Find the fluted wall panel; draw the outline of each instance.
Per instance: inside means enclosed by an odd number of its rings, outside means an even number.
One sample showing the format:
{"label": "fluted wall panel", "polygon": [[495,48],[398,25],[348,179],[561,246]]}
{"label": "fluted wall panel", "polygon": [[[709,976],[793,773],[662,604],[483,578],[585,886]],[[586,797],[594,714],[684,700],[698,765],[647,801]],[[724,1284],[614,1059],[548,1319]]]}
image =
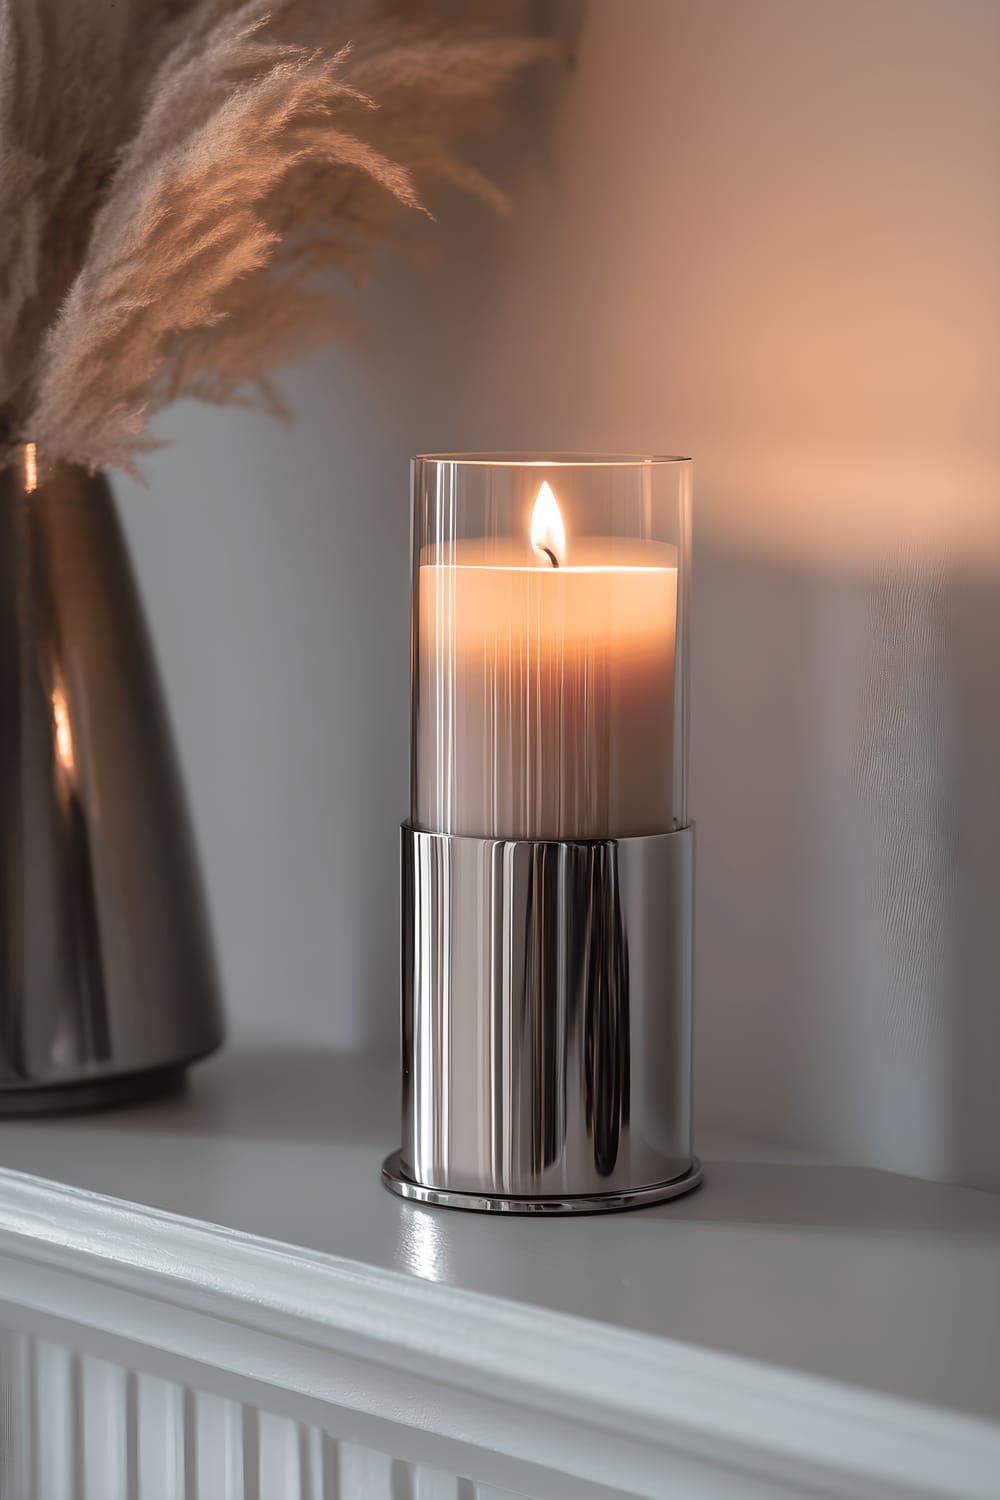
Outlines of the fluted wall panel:
{"label": "fluted wall panel", "polygon": [[511,1500],[511,1492],[479,1485],[459,1474],[409,1462],[395,1454],[341,1439],[321,1426],[137,1368],[20,1329],[0,1328],[0,1500]]}

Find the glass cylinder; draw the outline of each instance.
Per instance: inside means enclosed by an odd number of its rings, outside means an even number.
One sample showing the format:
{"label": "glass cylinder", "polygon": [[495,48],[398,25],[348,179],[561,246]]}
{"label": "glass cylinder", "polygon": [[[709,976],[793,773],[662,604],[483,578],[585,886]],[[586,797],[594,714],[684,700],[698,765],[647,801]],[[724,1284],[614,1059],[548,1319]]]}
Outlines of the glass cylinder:
{"label": "glass cylinder", "polygon": [[503,839],[592,840],[663,834],[687,826],[688,684],[688,605],[690,589],[691,461],[675,457],[513,454],[440,454],[419,456],[413,464],[411,715],[411,824],[431,833]]}

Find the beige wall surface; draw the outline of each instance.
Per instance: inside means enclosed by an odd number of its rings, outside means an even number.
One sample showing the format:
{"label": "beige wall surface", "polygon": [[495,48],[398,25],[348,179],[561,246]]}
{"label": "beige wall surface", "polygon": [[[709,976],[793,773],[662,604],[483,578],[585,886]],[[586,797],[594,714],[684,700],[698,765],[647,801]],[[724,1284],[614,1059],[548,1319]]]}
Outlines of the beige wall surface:
{"label": "beige wall surface", "polygon": [[448,200],[421,244],[435,248],[431,265],[396,260],[359,303],[370,329],[363,349],[338,348],[283,379],[297,424],[287,431],[252,415],[183,409],[162,425],[177,440],[148,462],[152,495],[119,485],[168,685],[200,836],[231,1010],[237,1019],[343,1047],[391,1045],[396,1008],[396,822],[407,811],[407,454],[421,449],[530,447],[692,452],[696,459],[692,800],[699,827],[697,1105],[700,1121],[859,1162],[1000,1187],[1000,242],[1000,4],[976,0],[596,0],[561,12],[581,24],[572,72],[548,75],[540,123],[525,115],[497,167],[518,205],[505,222]]}

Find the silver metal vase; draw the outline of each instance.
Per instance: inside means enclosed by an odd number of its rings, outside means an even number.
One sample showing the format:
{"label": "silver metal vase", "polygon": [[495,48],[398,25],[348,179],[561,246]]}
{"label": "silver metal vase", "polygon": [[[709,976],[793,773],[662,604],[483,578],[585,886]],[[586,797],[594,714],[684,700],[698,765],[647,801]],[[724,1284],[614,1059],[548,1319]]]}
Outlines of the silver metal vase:
{"label": "silver metal vase", "polygon": [[40,471],[30,444],[0,474],[0,1114],[111,1103],[150,1093],[176,1080],[188,1063],[214,1050],[223,1040],[223,1019],[203,897],[181,782],[151,646],[108,482],[69,465]]}

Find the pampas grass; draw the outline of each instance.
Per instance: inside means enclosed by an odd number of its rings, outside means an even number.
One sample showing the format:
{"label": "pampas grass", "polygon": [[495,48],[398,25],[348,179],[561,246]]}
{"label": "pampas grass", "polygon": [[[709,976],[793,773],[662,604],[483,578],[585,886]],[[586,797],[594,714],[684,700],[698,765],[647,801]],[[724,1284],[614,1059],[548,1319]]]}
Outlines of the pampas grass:
{"label": "pampas grass", "polygon": [[501,208],[499,191],[459,154],[456,144],[467,132],[493,124],[501,90],[519,70],[552,51],[545,41],[436,19],[434,6],[406,0],[0,0],[0,442],[34,441],[45,460],[136,469],[153,412],[180,396],[281,409],[269,372],[344,327],[344,313],[330,271],[364,278],[375,247],[400,234],[400,216],[421,211],[435,181],[458,186]]}

